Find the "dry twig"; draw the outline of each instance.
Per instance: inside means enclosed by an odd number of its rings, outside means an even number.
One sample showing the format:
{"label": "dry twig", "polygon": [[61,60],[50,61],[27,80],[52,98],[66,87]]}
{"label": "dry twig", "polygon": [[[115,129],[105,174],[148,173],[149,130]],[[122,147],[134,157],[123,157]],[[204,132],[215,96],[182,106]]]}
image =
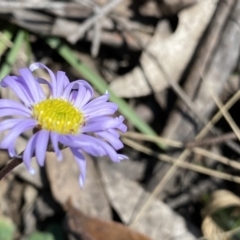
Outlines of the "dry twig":
{"label": "dry twig", "polygon": [[[231,175],[229,174],[210,169],[202,166],[186,162],[179,162],[174,158],[165,154],[161,154],[154,151],[136,142],[126,138],[123,138],[123,142],[127,145],[137,150],[138,151],[145,153],[145,154],[153,156],[160,160],[170,163],[175,164],[175,166],[178,166],[184,168],[189,169],[193,171],[211,176],[220,178],[225,180],[232,181],[238,183],[240,183],[240,177]],[[152,198],[157,197],[155,196],[157,195],[153,194]]]}
{"label": "dry twig", "polygon": [[[156,198],[165,186],[168,181],[173,175],[177,169],[179,164],[181,164],[188,156],[191,152],[190,150],[186,149],[185,149],[171,167],[163,178],[155,188],[151,195],[149,197],[144,203],[138,213],[134,218],[131,223],[131,226],[136,225],[143,215],[147,209],[148,209],[154,198]],[[206,125],[195,138],[197,140],[201,140],[220,118],[222,115],[221,111],[218,111],[212,119]],[[240,89],[223,107],[224,110],[228,109],[239,99],[240,95]]]}
{"label": "dry twig", "polygon": [[113,0],[111,1],[102,7],[98,9],[97,13],[91,17],[86,20],[76,31],[69,35],[68,39],[71,43],[75,43],[78,39],[82,37],[86,31],[92,27],[98,21],[109,13],[119,4],[124,0]]}

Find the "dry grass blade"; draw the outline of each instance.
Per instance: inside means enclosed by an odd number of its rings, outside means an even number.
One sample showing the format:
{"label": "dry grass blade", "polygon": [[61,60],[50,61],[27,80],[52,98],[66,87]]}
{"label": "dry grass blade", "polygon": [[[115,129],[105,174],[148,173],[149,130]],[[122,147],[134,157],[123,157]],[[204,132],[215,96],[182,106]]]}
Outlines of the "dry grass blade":
{"label": "dry grass blade", "polygon": [[178,141],[168,139],[156,136],[152,136],[139,133],[135,132],[130,132],[130,131],[123,134],[122,135],[123,137],[127,137],[132,139],[141,140],[157,143],[159,143],[167,145],[174,147],[180,148],[184,147],[184,144]]}
{"label": "dry grass blade", "polygon": [[94,36],[92,41],[91,52],[92,57],[96,57],[98,54],[101,42],[101,37],[102,25],[101,21],[100,21],[96,23],[94,27]]}
{"label": "dry grass blade", "polygon": [[[166,182],[170,179],[175,172],[178,167],[177,165],[181,164],[190,153],[191,152],[187,149],[182,152],[182,153],[169,170],[163,178],[156,187],[150,196],[142,206],[138,213],[134,218],[131,223],[132,226],[137,224],[137,223],[141,218],[152,202],[155,197],[160,193],[165,186]],[[218,111],[214,116],[206,125],[200,132],[196,137],[195,140],[201,140],[213,127],[216,122],[221,118],[222,114],[222,111]],[[240,97],[240,90],[221,108],[226,110],[230,108]]]}
{"label": "dry grass blade", "polygon": [[214,116],[205,126],[198,135],[197,134],[196,140],[198,140],[202,139],[213,126],[222,116],[222,111],[226,111],[232,107],[240,98],[240,90],[238,90],[230,100],[221,108],[223,110],[221,111],[219,110]]}
{"label": "dry grass blade", "polygon": [[97,14],[94,15],[86,20],[76,31],[69,35],[68,39],[71,43],[75,43],[79,38],[83,36],[86,31],[90,28],[98,21],[112,11],[116,6],[120,4],[123,0],[114,0],[112,1],[111,1],[101,8],[98,8]]}
{"label": "dry grass blade", "polygon": [[192,149],[192,151],[203,156],[213,159],[236,169],[240,169],[240,163],[236,161],[225,157],[212,152],[201,148],[196,148]]}
{"label": "dry grass blade", "polygon": [[[140,140],[157,143],[160,143],[174,147],[178,147],[180,148],[184,146],[181,142],[163,138],[162,137],[150,136],[143,134],[135,132],[128,132],[121,135],[123,136],[121,137],[133,139]],[[207,157],[220,162],[236,169],[240,169],[240,163],[236,162],[236,161],[212,152],[202,148],[194,147],[196,148],[191,148],[191,152],[192,151],[197,154]]]}
{"label": "dry grass blade", "polygon": [[16,1],[0,1],[0,8],[3,9],[30,9],[28,8],[33,9],[60,9],[60,10],[68,6],[68,7],[70,6],[74,8],[78,8],[80,6],[76,3],[70,3],[58,1],[59,2],[51,1],[38,1],[38,3],[31,1],[22,2]]}
{"label": "dry grass blade", "polygon": [[206,139],[204,139],[200,141],[190,141],[186,143],[185,142],[185,147],[188,148],[198,147],[207,146],[215,145],[223,143],[225,143],[231,140],[235,140],[237,137],[235,133],[233,132],[229,132],[231,133],[224,133],[221,135],[215,137],[211,137]]}
{"label": "dry grass blade", "polygon": [[229,124],[232,129],[237,136],[240,141],[240,131],[238,127],[226,109],[223,108],[223,105],[220,99],[210,90],[210,92],[212,96],[213,99],[225,118],[226,120]]}
{"label": "dry grass blade", "polygon": [[[179,158],[177,159],[173,158],[170,156],[164,154],[160,154],[140,144],[128,139],[124,138],[123,137],[123,142],[127,145],[139,151],[149,155],[153,156],[162,161],[163,161],[174,164],[176,167],[180,167],[192,170],[197,172],[200,173],[230,181],[238,183],[240,183],[240,177],[231,175],[229,174],[210,169],[194,164],[186,162],[178,162]],[[155,189],[151,196],[151,198],[155,198],[159,192]],[[181,157],[185,156],[185,154]],[[161,186],[163,185],[158,185]]]}
{"label": "dry grass blade", "polygon": [[0,41],[4,44],[9,48],[11,48],[13,45],[12,41],[10,41],[1,31],[0,34]]}
{"label": "dry grass blade", "polygon": [[13,47],[13,44],[11,40],[13,36],[13,30],[12,28],[8,26],[9,27],[5,27],[7,28],[1,32],[0,33],[0,56],[2,56],[2,55],[7,49],[8,48]]}

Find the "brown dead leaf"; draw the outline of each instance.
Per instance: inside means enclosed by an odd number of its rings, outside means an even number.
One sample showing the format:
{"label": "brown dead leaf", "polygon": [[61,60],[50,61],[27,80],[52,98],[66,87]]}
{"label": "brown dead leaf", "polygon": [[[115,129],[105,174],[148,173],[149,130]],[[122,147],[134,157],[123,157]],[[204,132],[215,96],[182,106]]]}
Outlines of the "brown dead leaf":
{"label": "brown dead leaf", "polygon": [[107,220],[111,218],[110,208],[102,186],[97,172],[94,165],[93,160],[89,156],[85,156],[87,163],[87,174],[86,181],[84,185],[83,189],[81,189],[78,181],[79,175],[79,169],[70,150],[65,148],[62,152],[63,152],[63,160],[58,162],[54,153],[46,153],[46,161],[47,175],[49,179],[50,183],[51,190],[55,199],[62,205],[70,198],[72,201],[74,207],[91,216],[97,216],[100,218]]}
{"label": "brown dead leaf", "polygon": [[70,201],[67,201],[65,207],[67,211],[67,227],[70,233],[72,233],[75,237],[79,237],[83,240],[151,240],[151,239],[130,229],[127,227],[119,223],[101,220],[97,218],[89,217],[85,215],[80,211],[73,207]]}
{"label": "brown dead leaf", "polygon": [[[102,178],[106,192],[111,203],[113,207],[120,217],[123,222],[128,225],[139,210],[143,203],[149,195],[144,189],[135,182],[130,180],[124,175],[118,171],[114,170],[109,162],[102,159],[98,163],[101,172]],[[145,213],[141,220],[137,223],[139,224],[133,226],[135,230],[140,232],[146,234],[154,240],[166,239],[183,240],[194,240],[195,238],[189,231],[186,226],[185,220],[166,205],[162,202],[156,199]]]}
{"label": "brown dead leaf", "polygon": [[217,0],[205,0],[203,1],[198,1],[198,3],[188,8],[181,11],[178,16],[179,18],[179,23],[175,32],[166,37],[165,31],[165,23],[160,22],[155,34],[140,59],[141,67],[137,66],[129,73],[114,80],[110,85],[111,89],[119,96],[129,98],[143,96],[150,94],[152,91],[159,92],[170,86],[164,74],[164,71],[172,81],[179,81],[183,72],[192,56],[199,41],[211,18],[216,8]]}
{"label": "brown dead leaf", "polygon": [[205,237],[210,240],[220,240],[218,239],[225,240],[230,240],[227,237],[223,235],[224,231],[218,226],[212,218],[211,216],[206,216],[208,217],[205,217],[203,222],[202,223],[202,230]]}
{"label": "brown dead leaf", "polygon": [[212,194],[211,199],[207,206],[204,208],[203,213],[204,216],[210,215],[214,212],[220,209],[223,209],[229,207],[235,206],[240,207],[240,198],[231,192],[227,190],[220,190],[216,191]]}
{"label": "brown dead leaf", "polygon": [[23,229],[25,235],[28,235],[33,232],[36,228],[37,220],[35,215],[34,214],[34,207],[35,203],[37,200],[38,192],[35,188],[30,185],[27,185],[24,190],[23,196],[24,200],[24,204],[21,210],[22,214],[21,213],[22,217]]}
{"label": "brown dead leaf", "polygon": [[228,240],[232,239],[232,238],[231,234],[227,234],[216,222],[212,217],[212,214],[217,211],[231,207],[235,207],[240,208],[240,198],[231,192],[227,190],[219,190],[217,191],[216,191],[212,194],[211,199],[205,208],[203,209],[202,214],[204,217],[204,219],[202,223],[202,231],[204,235],[207,239],[216,240]]}

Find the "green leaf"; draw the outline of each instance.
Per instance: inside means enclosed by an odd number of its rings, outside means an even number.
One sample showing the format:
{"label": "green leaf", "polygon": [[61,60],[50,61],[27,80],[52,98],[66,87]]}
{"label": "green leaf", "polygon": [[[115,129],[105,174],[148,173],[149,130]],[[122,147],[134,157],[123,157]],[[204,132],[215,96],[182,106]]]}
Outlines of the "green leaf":
{"label": "green leaf", "polygon": [[27,240],[55,240],[54,236],[50,233],[39,232],[35,232],[29,236]]}
{"label": "green leaf", "polygon": [[44,230],[50,233],[54,236],[54,239],[59,240],[63,240],[66,239],[62,236],[64,236],[64,231],[62,225],[57,223],[52,223]]}
{"label": "green leaf", "polygon": [[[240,208],[238,207],[232,206],[234,207],[229,207],[221,209],[220,209],[212,214],[212,218],[224,231],[228,231],[233,230],[236,228],[240,227]],[[234,234],[231,239],[234,240],[239,240],[240,238],[240,233],[238,232]]]}
{"label": "green leaf", "polygon": [[6,217],[2,216],[0,218],[0,240],[13,240],[14,235],[15,231],[15,226],[13,222],[11,221],[12,220]]}
{"label": "green leaf", "polygon": [[13,35],[13,28],[14,27],[10,26],[9,27],[2,31],[2,36],[0,38],[0,57],[3,54],[8,47],[5,43],[6,41],[10,41],[12,39]]}
{"label": "green leaf", "polygon": [[[104,94],[107,89],[110,94],[110,100],[116,103],[119,107],[119,112],[124,115],[126,119],[130,122],[141,132],[148,135],[157,136],[157,135],[153,129],[137,115],[133,109],[122,99],[118,97],[109,89],[107,84],[103,78],[96,73],[81,61],[79,61],[71,48],[67,45],[61,42],[61,40],[57,38],[47,38],[46,41],[50,47],[56,50],[65,60],[67,62],[74,68],[86,79],[92,84],[99,93]],[[164,144],[159,144],[160,148],[165,149],[167,148]]]}
{"label": "green leaf", "polygon": [[13,46],[9,51],[9,53],[8,53],[5,61],[2,66],[0,70],[0,80],[1,82],[2,78],[9,74],[11,70],[12,66],[14,63],[18,55],[20,49],[25,38],[25,33],[23,30],[19,30],[16,37],[14,41],[14,45]]}

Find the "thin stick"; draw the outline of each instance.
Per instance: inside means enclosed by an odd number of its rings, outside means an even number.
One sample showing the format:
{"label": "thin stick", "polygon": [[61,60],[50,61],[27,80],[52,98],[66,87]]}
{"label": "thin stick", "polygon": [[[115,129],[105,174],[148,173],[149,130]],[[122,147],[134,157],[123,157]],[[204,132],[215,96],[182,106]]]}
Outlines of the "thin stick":
{"label": "thin stick", "polygon": [[[122,137],[127,138],[139,140],[142,140],[157,143],[161,143],[167,145],[169,145],[173,147],[177,147],[181,148],[184,146],[181,142],[163,138],[162,137],[145,135],[145,134],[134,132],[127,132],[123,134],[121,134]],[[196,147],[192,146],[195,147],[190,150],[196,153],[213,159],[227,165],[237,169],[240,169],[240,163],[239,163],[234,160],[224,157],[220,155],[201,148]],[[237,136],[233,133],[230,133],[232,138],[232,135]],[[202,143],[200,142],[193,142],[197,144],[198,143]]]}
{"label": "thin stick", "polygon": [[[144,146],[129,139],[125,138],[123,138],[123,142],[127,145],[137,150],[144,153],[155,157],[160,160],[177,165],[177,166],[195,171],[199,173],[205,174],[213,177],[217,177],[226,180],[238,183],[240,183],[240,177],[221,172],[204,167],[194,164],[186,162],[177,162],[177,159],[174,158],[165,154],[161,154],[154,151]],[[152,194],[154,199],[155,198],[154,194]]]}
{"label": "thin stick", "polygon": [[75,3],[60,2],[59,0],[58,2],[52,1],[38,1],[38,3],[31,1],[24,2],[10,1],[0,1],[0,9],[40,9],[63,9],[69,7],[75,8],[79,8],[79,4]]}
{"label": "thin stick", "polygon": [[[178,168],[177,164],[179,164],[184,161],[191,152],[187,149],[185,149],[174,163],[155,188],[154,190],[147,200],[146,200],[137,214],[130,225],[132,226],[136,225],[151,204],[153,200],[161,192],[165,185],[175,172]],[[197,140],[201,140],[207,133],[207,132],[211,130],[216,122],[220,119],[222,115],[222,111],[218,111],[218,112],[206,125],[195,138]],[[240,89],[223,107],[223,109],[229,109],[240,97]]]}
{"label": "thin stick", "polygon": [[[178,147],[182,147],[183,144],[181,142],[170,140],[160,137],[150,136],[139,133],[131,132],[129,132],[122,134],[122,136],[125,140],[127,138],[141,140],[157,143],[163,143],[167,145]],[[202,148],[194,147],[195,148],[191,148],[191,151],[195,152],[195,153],[212,159],[222,163],[226,165],[240,170],[240,163],[236,161],[225,157]]]}
{"label": "thin stick", "polygon": [[[91,53],[92,57],[96,57],[98,55],[101,42],[102,25],[102,21],[101,19],[95,23],[94,27],[93,40],[92,38]],[[94,11],[97,13],[99,12],[98,8]]]}
{"label": "thin stick", "polygon": [[109,13],[118,5],[124,0],[113,0],[106,4],[102,7],[98,9],[98,13],[87,19],[76,31],[69,35],[68,39],[71,43],[75,43],[78,39],[82,37],[87,30],[91,28],[94,24]]}
{"label": "thin stick", "polygon": [[[197,136],[196,139],[197,140],[202,139],[213,126],[222,116],[222,112],[219,110],[214,116],[205,126],[200,132]],[[222,110],[226,110],[227,111],[229,109],[239,100],[240,96],[240,90],[238,90],[234,95],[222,108]]]}
{"label": "thin stick", "polygon": [[6,37],[1,31],[0,34],[0,39],[3,43],[4,44],[9,48],[11,48],[13,45],[12,41],[7,38]]}
{"label": "thin stick", "polygon": [[15,158],[11,160],[11,162],[6,165],[0,172],[0,181],[9,173],[16,167],[22,163],[22,161],[23,163],[22,158]]}
{"label": "thin stick", "polygon": [[209,151],[205,149],[199,148],[193,148],[192,151],[203,156],[213,159],[226,165],[240,170],[240,163],[236,161],[225,157]]}
{"label": "thin stick", "polygon": [[227,142],[225,141],[234,140],[238,138],[234,132],[230,132],[230,133],[223,134],[220,136],[213,137],[201,140],[202,141],[193,141],[185,143],[184,146],[187,148],[191,148],[200,146],[209,145],[214,145],[219,144]]}
{"label": "thin stick", "polygon": [[120,134],[124,137],[128,137],[132,139],[141,140],[157,143],[168,145],[174,147],[180,148],[184,147],[184,144],[179,141],[172,140],[157,136],[153,136],[142,134],[143,133],[131,132],[130,131],[123,134]]}
{"label": "thin stick", "polygon": [[126,137],[133,139],[140,140],[157,143],[160,143],[171,146],[172,147],[181,148],[185,147],[186,148],[192,148],[200,146],[209,145],[213,145],[223,143],[229,140],[235,140],[237,137],[235,133],[233,132],[227,133],[220,136],[204,139],[200,141],[193,141],[185,143],[182,143],[182,142],[169,139],[157,136],[151,136],[136,132],[132,132],[130,131],[123,134],[121,134],[121,136]]}
{"label": "thin stick", "polygon": [[234,132],[238,138],[239,142],[240,140],[240,130],[230,115],[227,110],[223,108],[223,105],[221,101],[215,94],[211,89],[210,91],[211,95],[216,104],[220,110],[222,114],[225,118]]}

